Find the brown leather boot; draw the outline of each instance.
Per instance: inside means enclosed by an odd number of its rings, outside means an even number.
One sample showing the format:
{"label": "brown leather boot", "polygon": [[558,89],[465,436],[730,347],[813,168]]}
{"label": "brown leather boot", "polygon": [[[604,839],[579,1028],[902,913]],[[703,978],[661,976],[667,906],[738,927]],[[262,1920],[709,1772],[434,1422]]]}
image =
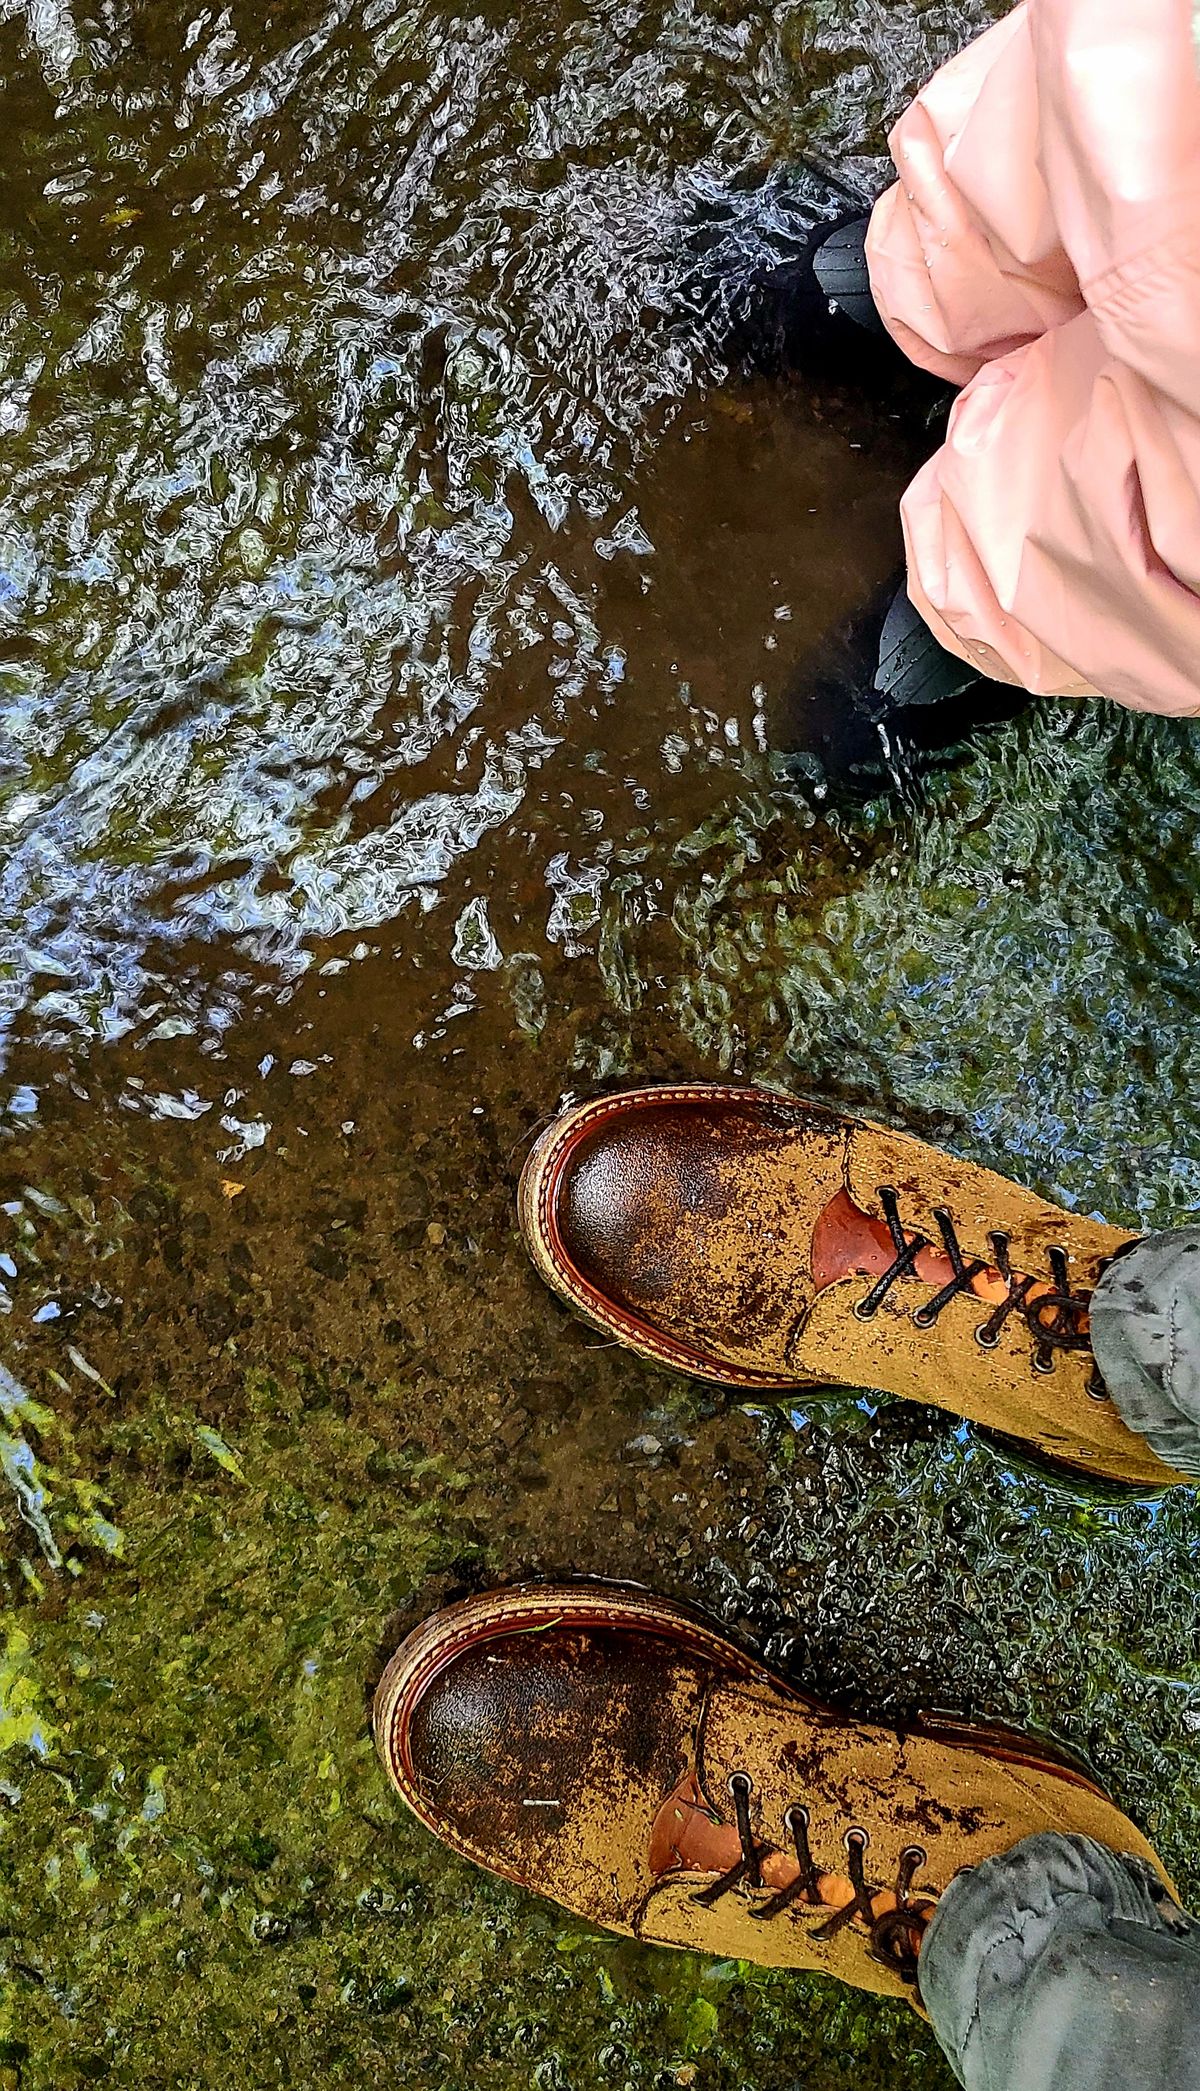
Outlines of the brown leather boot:
{"label": "brown leather boot", "polygon": [[405,1640],[375,1695],[374,1732],[383,1763],[405,1803],[452,1850],[604,1927],[642,1940],[775,1966],[824,1970],[869,1991],[914,1997],[923,1928],[955,1874],[1041,1830],[1073,1831],[1160,1865],[1146,1840],[1082,1772],[1021,1738],[981,1726],[924,1723],[902,1733],[835,1714],[752,1660],[698,1614],[635,1588],[580,1584],[520,1588],[470,1599],[435,1616]]}
{"label": "brown leather boot", "polygon": [[1128,1232],[1067,1213],[1001,1177],[902,1134],[782,1095],[752,1089],[698,1085],[648,1088],[597,1099],[564,1113],[539,1140],[523,1171],[518,1204],[531,1259],[551,1287],[594,1324],[652,1361],[752,1394],[831,1384],[871,1388],[943,1407],[1091,1475],[1158,1488],[1181,1481],[1121,1419],[1100,1380],[1088,1340],[1088,1302],[1106,1262],[1131,1239]]}

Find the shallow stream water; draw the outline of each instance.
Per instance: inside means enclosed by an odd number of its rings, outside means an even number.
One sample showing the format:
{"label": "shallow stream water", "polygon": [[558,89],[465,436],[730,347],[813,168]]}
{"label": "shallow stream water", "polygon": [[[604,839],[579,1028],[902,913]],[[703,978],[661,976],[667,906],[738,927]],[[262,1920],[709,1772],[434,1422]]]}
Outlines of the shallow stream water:
{"label": "shallow stream water", "polygon": [[1085,1751],[1191,1892],[1200,1892],[1198,1527],[1192,1495],[1114,1503],[1062,1488],[936,1412],[851,1395],[757,1414],[654,1372],[567,1318],[525,1267],[511,1204],[524,1146],[563,1097],[641,1075],[740,1075],[850,1102],[1132,1227],[1165,1225],[1200,1204],[1197,868],[1200,744],[1190,726],[1046,704],[864,805],[790,786],[768,762],[769,725],[806,653],[893,565],[895,500],[922,447],[892,401],[738,360],[747,310],[842,184],[871,197],[887,123],[922,77],[988,16],[982,4],[599,0],[539,9],[292,0],[271,10],[0,0],[7,204],[0,240],[0,1003],[3,1009],[0,1453],[7,1620],[0,1672],[0,2091],[279,2085],[778,2091],[949,2083],[919,2021],[828,1986],[621,1946],[450,1860],[400,1815],[376,1766],[365,1715],[374,1678],[403,1627],[447,1596],[528,1573],[622,1574],[697,1600],[820,1692],[899,1715],[930,1704],[1053,1732]]}

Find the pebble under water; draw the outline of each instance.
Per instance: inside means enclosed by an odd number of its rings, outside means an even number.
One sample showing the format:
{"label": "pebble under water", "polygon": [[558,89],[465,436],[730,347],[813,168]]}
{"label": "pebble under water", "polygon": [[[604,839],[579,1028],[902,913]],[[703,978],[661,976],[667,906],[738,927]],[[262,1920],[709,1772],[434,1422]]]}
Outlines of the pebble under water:
{"label": "pebble under water", "polygon": [[287,2085],[730,2091],[949,2086],[932,2035],[914,2016],[828,1984],[626,1946],[452,1860],[401,1813],[374,1759],[369,1693],[401,1631],[447,1597],[520,1576],[599,1572],[693,1599],[821,1694],[898,1718],[932,1705],[1054,1734],[1085,1753],[1191,1895],[1200,1895],[1198,1540],[1193,1494],[1118,1500],[1064,1486],[940,1413],[850,1393],[757,1412],[649,1369],[560,1312],[524,1262],[512,1196],[527,1141],[564,1097],[640,1076],[743,1076],[850,1103],[1132,1228],[1168,1226],[1200,1206],[1199,739],[1188,724],[1044,703],[863,803],[778,773],[766,745],[798,663],[895,562],[895,502],[923,442],[896,402],[740,352],[760,297],[842,185],[872,197],[890,117],[989,10],[952,0],[566,0],[542,9],[304,0],[180,13],[152,0],[0,0],[9,202],[0,236],[0,1011],[3,1639],[0,1649],[0,2091]]}

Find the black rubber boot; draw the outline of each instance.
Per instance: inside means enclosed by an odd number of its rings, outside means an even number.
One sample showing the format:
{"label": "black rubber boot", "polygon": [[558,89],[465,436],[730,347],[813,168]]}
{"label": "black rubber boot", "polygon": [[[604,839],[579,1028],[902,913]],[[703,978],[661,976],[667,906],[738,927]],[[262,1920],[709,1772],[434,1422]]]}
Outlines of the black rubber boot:
{"label": "black rubber boot", "polygon": [[782,774],[816,788],[820,796],[833,789],[868,796],[890,785],[910,786],[931,758],[965,742],[977,729],[1013,718],[1029,701],[1026,691],[986,680],[976,669],[942,647],[910,601],[902,575],[891,582],[858,614],[832,633],[798,673],[769,727],[772,750]]}
{"label": "black rubber boot", "polygon": [[975,667],[942,647],[911,601],[904,580],[896,589],[883,621],[878,648],[878,661],[872,684],[878,716],[888,717],[907,710],[935,707],[961,699],[985,680]]}
{"label": "black rubber boot", "polygon": [[877,336],[888,334],[873,298],[865,246],[870,217],[866,215],[847,220],[829,232],[813,253],[812,268],[817,284],[835,310]]}
{"label": "black rubber boot", "polygon": [[885,399],[891,412],[930,414],[949,393],[943,382],[914,366],[888,333],[872,295],[865,243],[871,216],[857,204],[812,226],[799,250],[773,268],[731,278],[729,356],[731,363],[770,377],[796,378]]}
{"label": "black rubber boot", "polygon": [[872,206],[869,198],[846,185],[834,171],[798,156],[751,188],[699,194],[683,240],[694,267],[679,280],[680,320],[691,349],[703,337],[730,374],[796,382],[827,401],[868,402],[881,406],[890,424],[931,427],[952,395],[944,382],[913,364],[888,333],[874,305],[865,251]]}

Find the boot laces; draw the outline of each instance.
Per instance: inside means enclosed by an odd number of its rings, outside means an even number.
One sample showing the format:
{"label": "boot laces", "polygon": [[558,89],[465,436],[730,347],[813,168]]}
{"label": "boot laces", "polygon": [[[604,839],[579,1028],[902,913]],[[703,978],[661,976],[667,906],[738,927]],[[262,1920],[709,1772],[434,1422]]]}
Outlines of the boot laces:
{"label": "boot laces", "polygon": [[[1087,1320],[1092,1294],[1072,1291],[1067,1252],[1059,1246],[1047,1250],[1053,1286],[1030,1297],[1038,1281],[1031,1275],[1019,1275],[1012,1269],[1009,1234],[997,1229],[988,1232],[995,1262],[990,1266],[981,1258],[965,1259],[952,1215],[946,1207],[934,1208],[942,1247],[950,1262],[953,1276],[934,1297],[913,1312],[912,1319],[919,1328],[932,1328],[946,1307],[960,1294],[969,1294],[975,1280],[993,1267],[1007,1284],[1006,1297],[975,1331],[976,1342],[986,1350],[997,1348],[1003,1328],[1015,1312],[1024,1318],[1034,1339],[1032,1368],[1042,1374],[1054,1372],[1056,1351],[1087,1351],[1090,1347]],[[922,1233],[907,1234],[900,1216],[898,1192],[891,1186],[879,1186],[878,1195],[895,1253],[894,1260],[853,1309],[858,1319],[871,1320],[896,1283],[905,1276],[916,1276],[916,1259],[922,1251],[935,1245]],[[1097,1370],[1089,1381],[1088,1392],[1097,1400],[1109,1398]]]}
{"label": "boot laces", "polygon": [[[814,1941],[828,1941],[860,1917],[869,1931],[868,1953],[912,1987],[918,1987],[918,1955],[921,1937],[936,1903],[911,1896],[912,1883],[927,1857],[922,1847],[910,1844],[901,1851],[894,1885],[895,1907],[876,1915],[872,1899],[884,1890],[867,1882],[864,1857],[870,1841],[866,1830],[851,1826],[844,1837],[852,1899],[811,1930]],[[753,1783],[745,1773],[734,1773],[729,1780],[741,1850],[740,1859],[722,1876],[692,1899],[706,1909],[743,1884],[755,1890],[763,1887],[762,1861],[774,1847],[756,1842],[752,1829],[750,1805]],[[794,1848],[798,1877],[753,1913],[757,1922],[770,1922],[797,1904],[826,1909],[809,1840],[809,1810],[796,1803],[786,1809],[783,1822]]]}

